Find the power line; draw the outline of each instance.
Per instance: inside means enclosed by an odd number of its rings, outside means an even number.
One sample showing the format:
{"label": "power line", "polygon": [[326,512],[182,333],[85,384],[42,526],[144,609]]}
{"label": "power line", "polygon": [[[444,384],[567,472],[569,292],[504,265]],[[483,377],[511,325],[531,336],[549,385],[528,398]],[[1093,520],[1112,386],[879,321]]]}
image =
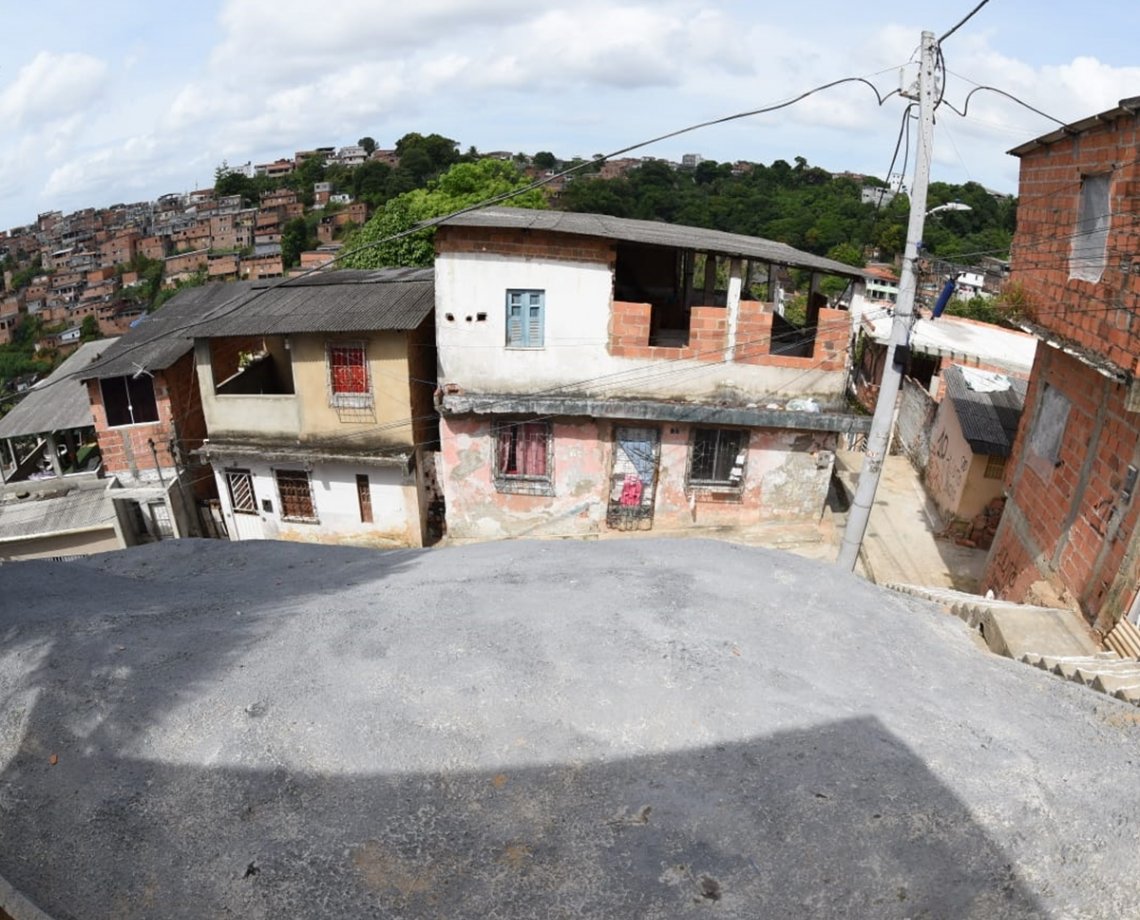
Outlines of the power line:
{"label": "power line", "polygon": [[941,43],[951,36],[964,25],[978,12],[988,3],[988,0],[981,0],[975,7],[952,27],[937,39],[937,44],[940,48]]}

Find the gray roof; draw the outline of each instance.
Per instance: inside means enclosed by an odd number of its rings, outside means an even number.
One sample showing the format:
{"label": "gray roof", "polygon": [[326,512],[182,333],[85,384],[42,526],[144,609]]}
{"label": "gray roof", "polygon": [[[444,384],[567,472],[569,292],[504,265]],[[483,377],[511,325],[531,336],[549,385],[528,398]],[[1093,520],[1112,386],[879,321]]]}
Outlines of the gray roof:
{"label": "gray roof", "polygon": [[456,226],[549,231],[668,247],[704,251],[810,269],[847,277],[861,278],[865,275],[859,268],[795,249],[785,244],[756,237],[668,223],[638,220],[594,214],[512,208],[485,208],[455,216],[441,222],[441,226]]}
{"label": "gray roof", "polygon": [[195,325],[213,312],[235,307],[251,294],[253,282],[234,282],[209,284],[179,292],[158,311],[147,315],[117,341],[97,363],[89,367],[82,377],[103,379],[136,373],[140,368],[149,371],[164,370],[192,349]]}
{"label": "gray roof", "polygon": [[417,328],[434,310],[434,269],[401,268],[377,270],[343,270],[318,273],[280,283],[259,283],[236,311],[223,311],[197,325],[194,331],[195,337],[313,333],[318,332],[363,332],[381,330],[408,330]]}
{"label": "gray roof", "polygon": [[997,392],[978,392],[968,387],[961,367],[952,364],[943,372],[948,398],[952,401],[964,436],[975,453],[993,456],[1009,456],[1015,439],[1025,400],[1027,385],[1026,381],[1009,377],[1010,389]]}
{"label": "gray roof", "polygon": [[52,497],[0,503],[0,542],[22,539],[61,533],[114,528],[115,511],[105,489],[80,489]]}
{"label": "gray roof", "polygon": [[93,426],[94,422],[86,388],[75,375],[112,347],[118,339],[112,338],[84,343],[47,378],[36,385],[0,422],[0,438],[19,437]]}
{"label": "gray roof", "polygon": [[1132,97],[1120,100],[1117,107],[1060,127],[1009,150],[1009,154],[1020,157],[1041,147],[1078,136],[1097,127],[1108,125],[1122,118],[1135,118],[1140,108],[1140,97]]}

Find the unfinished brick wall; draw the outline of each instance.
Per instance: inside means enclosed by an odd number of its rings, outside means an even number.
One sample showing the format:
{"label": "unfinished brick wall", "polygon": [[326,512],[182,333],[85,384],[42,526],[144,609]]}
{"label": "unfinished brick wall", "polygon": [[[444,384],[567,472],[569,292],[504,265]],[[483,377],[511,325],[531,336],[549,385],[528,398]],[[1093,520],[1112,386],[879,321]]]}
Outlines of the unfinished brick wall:
{"label": "unfinished brick wall", "polygon": [[154,456],[149,443],[152,439],[158,456],[158,466],[165,475],[177,467],[172,450],[175,440],[184,458],[189,458],[189,453],[201,446],[206,432],[193,354],[189,352],[165,370],[154,372],[153,382],[159,418],[157,422],[108,427],[100,382],[94,379],[86,382],[104,467],[109,474],[121,474],[133,477],[153,478],[156,467]]}
{"label": "unfinished brick wall", "polygon": [[506,256],[539,258],[551,260],[601,262],[613,267],[617,255],[613,241],[590,237],[536,230],[529,230],[444,226],[437,229],[435,243],[437,254],[472,253],[487,253]]}
{"label": "unfinished brick wall", "polygon": [[[1033,581],[1044,580],[1072,596],[1090,623],[1109,627],[1129,603],[1138,578],[1133,541],[1140,501],[1125,494],[1130,465],[1140,469],[1140,415],[1126,411],[1127,387],[1108,378],[1060,350],[1041,346],[1026,401],[1026,411],[1007,472],[1008,504],[983,576],[982,589],[992,588],[1002,597],[1022,601]],[[1069,410],[1055,463],[1046,462],[1030,446],[1045,386],[1052,387],[1069,401]]]}
{"label": "unfinished brick wall", "polygon": [[[1013,284],[1020,284],[1028,298],[1028,315],[1037,325],[1104,356],[1125,370],[1140,371],[1140,223],[1135,215],[1140,208],[1140,119],[1134,114],[1022,154],[1017,231],[1011,252]],[[1069,278],[1071,237],[1077,225],[1082,176],[1110,173],[1109,208],[1111,217],[1105,269],[1100,283]]]}
{"label": "unfinished brick wall", "polygon": [[694,358],[717,361],[722,359],[727,340],[727,311],[721,307],[696,306],[691,309],[689,344],[682,347],[653,346],[649,345],[652,307],[649,303],[635,303],[615,300],[611,311],[609,351],[613,356],[647,359]]}

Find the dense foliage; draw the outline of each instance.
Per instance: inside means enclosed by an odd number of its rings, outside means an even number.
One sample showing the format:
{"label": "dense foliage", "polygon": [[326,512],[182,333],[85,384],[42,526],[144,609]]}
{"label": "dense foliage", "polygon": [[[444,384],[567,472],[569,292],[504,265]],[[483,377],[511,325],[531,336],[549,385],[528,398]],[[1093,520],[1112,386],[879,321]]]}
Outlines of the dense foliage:
{"label": "dense foliage", "polygon": [[[482,159],[475,162],[459,162],[425,187],[405,193],[389,201],[362,227],[345,240],[346,255],[339,264],[346,268],[374,268],[386,266],[430,266],[434,258],[433,232],[425,231],[391,239],[407,232],[419,222],[450,213],[527,186],[530,182],[512,163],[493,159]],[[509,203],[513,207],[543,208],[547,204],[542,190],[532,189],[512,198]]]}

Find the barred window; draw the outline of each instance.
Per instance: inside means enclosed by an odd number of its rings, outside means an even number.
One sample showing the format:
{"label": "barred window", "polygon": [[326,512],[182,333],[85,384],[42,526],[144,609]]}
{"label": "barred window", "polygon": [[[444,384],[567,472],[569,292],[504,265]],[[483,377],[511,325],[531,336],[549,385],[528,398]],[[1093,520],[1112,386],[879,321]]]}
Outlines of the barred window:
{"label": "barred window", "polygon": [[249,470],[239,469],[226,469],[225,476],[232,508],[235,513],[258,514],[256,497],[254,492],[252,476]]}
{"label": "barred window", "polygon": [[328,345],[328,357],[331,403],[337,406],[358,406],[371,404],[371,392],[366,351],[364,345],[357,343],[340,343]]}
{"label": "barred window", "polygon": [[305,470],[275,470],[275,476],[279,494],[282,519],[303,522],[318,522],[309,475]]}
{"label": "barred window", "polygon": [[721,488],[739,488],[743,485],[745,456],[747,451],[748,433],[742,430],[696,429],[691,450],[688,480],[691,486]]}
{"label": "barred window", "polygon": [[1003,456],[989,455],[987,460],[983,476],[987,479],[1003,479],[1006,466],[1007,458]]}
{"label": "barred window", "polygon": [[500,491],[525,492],[535,494],[552,494],[551,453],[553,442],[549,422],[507,422],[495,426],[495,464],[494,471],[496,484]]}

